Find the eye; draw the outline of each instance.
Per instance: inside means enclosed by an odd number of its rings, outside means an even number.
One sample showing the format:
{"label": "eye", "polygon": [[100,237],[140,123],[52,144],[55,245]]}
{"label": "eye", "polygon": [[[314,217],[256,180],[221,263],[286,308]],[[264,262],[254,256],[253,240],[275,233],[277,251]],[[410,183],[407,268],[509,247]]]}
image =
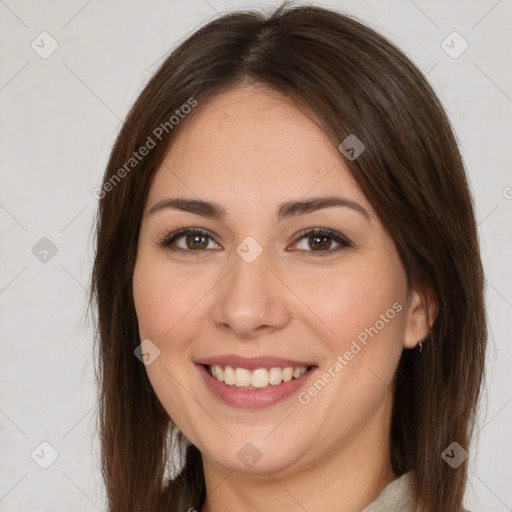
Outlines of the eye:
{"label": "eye", "polygon": [[[300,251],[315,253],[314,256],[322,256],[333,253],[352,246],[351,242],[341,234],[327,228],[315,228],[300,232],[297,240],[294,245],[304,244],[313,250],[299,246]],[[194,256],[199,256],[202,251],[210,249],[210,241],[219,247],[214,241],[209,232],[200,228],[184,228],[170,235],[158,242],[158,245],[174,252],[180,252],[185,254],[198,253]],[[333,242],[339,246],[332,250]]]}
{"label": "eye", "polygon": [[[317,253],[313,256],[322,256],[336,252],[351,246],[351,242],[341,234],[327,228],[316,228],[314,229],[305,230],[299,233],[299,237],[295,245],[303,244],[303,247],[299,249],[308,252]],[[339,247],[331,250],[333,240]],[[313,250],[307,250],[308,247]]]}
{"label": "eye", "polygon": [[[185,253],[189,254],[193,252],[199,252],[203,250],[210,249],[208,239],[212,240],[211,235],[205,230],[197,228],[185,228],[173,233],[159,242],[159,245],[167,249],[177,252]],[[177,242],[182,240],[181,245]]]}

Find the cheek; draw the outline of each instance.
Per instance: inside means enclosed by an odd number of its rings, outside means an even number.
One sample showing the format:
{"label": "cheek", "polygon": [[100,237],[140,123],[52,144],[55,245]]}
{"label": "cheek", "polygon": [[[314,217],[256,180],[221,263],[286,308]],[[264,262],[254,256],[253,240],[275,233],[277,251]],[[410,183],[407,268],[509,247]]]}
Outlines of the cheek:
{"label": "cheek", "polygon": [[[389,396],[392,381],[402,350],[402,337],[405,326],[407,289],[405,274],[394,258],[366,260],[364,266],[358,262],[347,264],[342,271],[337,270],[316,280],[308,280],[308,286],[300,292],[309,297],[308,304],[316,314],[332,331],[322,337],[322,345],[328,349],[318,379],[321,384],[312,383],[301,396],[302,403],[309,401],[318,416],[324,416],[330,433],[357,428],[370,419]],[[352,418],[347,418],[346,411],[354,411]]]}
{"label": "cheek", "polygon": [[182,383],[189,381],[190,368],[188,364],[183,364],[183,360],[189,360],[189,340],[198,335],[199,323],[193,314],[198,315],[201,295],[204,295],[204,285],[199,278],[173,271],[169,264],[154,255],[142,250],[138,256],[133,275],[133,295],[139,327],[140,340],[149,339],[161,350],[159,356],[146,368],[147,376],[156,395],[169,415],[182,431],[190,432],[193,428],[190,418],[194,417],[193,413],[194,401],[190,399],[190,394],[197,395],[192,388],[184,394]]}
{"label": "cheek", "polygon": [[188,338],[183,331],[191,328],[194,324],[194,316],[197,312],[201,297],[205,292],[205,281],[194,274],[188,273],[182,269],[178,272],[169,267],[168,263],[157,258],[147,256],[143,251],[138,257],[133,276],[133,289],[134,299],[141,337],[157,340],[162,343],[167,339],[173,338],[175,328],[179,328],[181,338]]}
{"label": "cheek", "polygon": [[[152,257],[143,249],[138,255],[133,275],[133,296],[139,324],[140,335],[149,338],[162,339],[178,320],[184,303],[184,295],[180,285],[169,271],[165,269],[161,262]],[[179,291],[180,301],[172,301]]]}
{"label": "cheek", "polygon": [[297,294],[306,297],[308,306],[328,329],[324,338],[330,352],[337,355],[349,349],[353,341],[359,339],[365,348],[369,348],[370,344],[364,345],[365,341],[377,339],[381,342],[370,350],[365,350],[365,357],[372,352],[377,358],[377,352],[389,351],[390,355],[400,349],[405,317],[407,291],[405,274],[399,261],[389,256],[385,258],[377,257],[372,261],[348,263],[343,269],[337,269],[330,272],[322,272],[303,281],[303,289]]}
{"label": "cheek", "polygon": [[172,326],[172,310],[169,303],[168,282],[159,270],[157,265],[150,265],[148,260],[143,254],[139,254],[134,270],[133,283],[133,290],[134,300],[141,338],[160,339],[163,333]]}

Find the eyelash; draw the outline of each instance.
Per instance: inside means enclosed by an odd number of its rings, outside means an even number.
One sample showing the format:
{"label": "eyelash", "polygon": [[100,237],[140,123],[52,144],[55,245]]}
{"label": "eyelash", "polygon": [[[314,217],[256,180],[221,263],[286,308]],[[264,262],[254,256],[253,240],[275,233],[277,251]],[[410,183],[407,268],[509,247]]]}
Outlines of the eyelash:
{"label": "eyelash", "polygon": [[[303,251],[311,254],[315,257],[323,257],[327,255],[335,253],[352,246],[351,242],[340,234],[328,228],[315,228],[303,230],[299,233],[294,245],[306,237],[318,235],[329,237],[341,246],[333,250],[329,249],[324,251]],[[170,234],[158,242],[159,246],[171,251],[197,257],[203,252],[211,249],[203,249],[193,250],[176,247],[171,246],[178,239],[190,234],[198,234],[209,238],[216,242],[208,231],[200,228],[184,228]]]}

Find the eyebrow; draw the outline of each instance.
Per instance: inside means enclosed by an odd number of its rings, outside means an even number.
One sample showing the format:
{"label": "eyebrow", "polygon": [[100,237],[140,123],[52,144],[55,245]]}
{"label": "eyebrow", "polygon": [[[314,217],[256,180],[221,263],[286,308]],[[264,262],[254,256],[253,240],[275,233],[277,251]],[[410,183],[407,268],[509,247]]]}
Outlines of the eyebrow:
{"label": "eyebrow", "polygon": [[[370,216],[366,210],[357,202],[342,197],[334,196],[328,196],[326,197],[316,197],[305,200],[284,202],[278,205],[277,216],[278,221],[288,218],[313,212],[322,209],[332,207],[347,207],[361,214],[370,222]],[[207,201],[183,198],[168,198],[160,201],[153,206],[149,211],[149,215],[156,213],[169,208],[175,209],[199,215],[205,217],[215,218],[222,221],[226,215],[225,209],[219,204]]]}

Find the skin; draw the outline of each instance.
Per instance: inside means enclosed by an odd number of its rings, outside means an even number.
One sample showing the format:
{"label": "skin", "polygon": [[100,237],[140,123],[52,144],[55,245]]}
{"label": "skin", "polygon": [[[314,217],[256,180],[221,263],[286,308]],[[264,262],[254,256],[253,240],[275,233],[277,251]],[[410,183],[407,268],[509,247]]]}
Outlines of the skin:
{"label": "skin", "polygon": [[[133,287],[141,340],[149,338],[160,349],[160,355],[145,369],[156,395],[182,432],[202,453],[207,491],[203,512],[226,510],[251,511],[359,511],[377,498],[381,490],[396,477],[390,464],[389,441],[393,377],[403,348],[414,348],[429,332],[424,296],[408,287],[405,273],[392,240],[345,165],[341,153],[321,128],[286,97],[255,86],[240,86],[201,103],[187,119],[152,182],[141,226]],[[403,307],[308,404],[299,403],[296,394],[266,409],[252,410],[231,407],[213,396],[192,362],[199,358],[230,353],[247,357],[268,355],[316,362],[318,378],[348,349],[359,333],[371,326],[397,302]],[[276,222],[276,209],[281,202],[331,195],[341,196],[362,205],[370,219],[348,207],[331,207]],[[219,220],[169,208],[150,214],[151,207],[170,196],[215,201],[226,209],[226,218]],[[185,255],[158,245],[171,233],[185,227],[200,227],[212,233],[201,250],[189,249]],[[320,257],[309,237],[297,238],[302,229],[328,227],[349,239],[353,246],[336,250],[340,245],[332,239]],[[247,236],[252,236],[264,250],[254,262],[248,264],[235,250]],[[261,459],[248,469],[236,455],[249,440],[261,452]],[[187,251],[186,236],[174,242]],[[300,391],[306,389],[316,380],[314,376]]]}

